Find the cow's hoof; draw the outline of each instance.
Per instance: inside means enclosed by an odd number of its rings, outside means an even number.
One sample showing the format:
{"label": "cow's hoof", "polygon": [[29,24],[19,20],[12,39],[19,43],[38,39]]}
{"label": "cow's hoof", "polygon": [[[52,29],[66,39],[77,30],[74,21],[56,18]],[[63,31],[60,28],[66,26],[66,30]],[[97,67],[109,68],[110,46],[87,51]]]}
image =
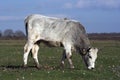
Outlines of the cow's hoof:
{"label": "cow's hoof", "polygon": [[74,66],[70,66],[70,69],[74,69],[75,67]]}
{"label": "cow's hoof", "polygon": [[65,65],[62,63],[61,62],[60,67],[64,68]]}
{"label": "cow's hoof", "polygon": [[35,67],[39,70],[40,70],[42,66],[38,65]]}
{"label": "cow's hoof", "polygon": [[27,68],[27,65],[23,64],[23,68]]}

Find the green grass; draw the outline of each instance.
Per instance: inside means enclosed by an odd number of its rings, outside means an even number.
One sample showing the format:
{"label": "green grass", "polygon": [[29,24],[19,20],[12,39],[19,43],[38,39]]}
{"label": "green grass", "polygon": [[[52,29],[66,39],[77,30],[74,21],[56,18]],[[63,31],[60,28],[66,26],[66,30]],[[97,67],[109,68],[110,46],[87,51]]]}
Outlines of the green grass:
{"label": "green grass", "polygon": [[39,54],[39,60],[42,66],[41,70],[39,70],[34,67],[34,62],[30,55],[28,61],[28,66],[30,66],[26,69],[22,68],[23,60],[22,61],[23,53],[23,49],[25,42],[26,41],[18,40],[0,40],[0,80],[119,80],[120,78],[120,41],[91,41],[92,45],[95,47],[99,48],[98,58],[96,64],[96,68],[93,70],[87,70],[81,58],[78,54],[73,53],[73,57],[72,58],[75,68],[74,70],[69,69],[69,66],[67,60],[66,61],[64,70],[56,66],[59,66],[63,48],[58,47],[54,47],[50,48],[43,45],[40,47]]}

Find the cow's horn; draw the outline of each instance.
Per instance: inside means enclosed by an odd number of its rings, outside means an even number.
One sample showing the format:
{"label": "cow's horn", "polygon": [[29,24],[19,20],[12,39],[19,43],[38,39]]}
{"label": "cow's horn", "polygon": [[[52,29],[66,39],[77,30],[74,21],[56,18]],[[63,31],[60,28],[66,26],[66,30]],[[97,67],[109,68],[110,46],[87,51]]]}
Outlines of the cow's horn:
{"label": "cow's horn", "polygon": [[86,53],[86,49],[82,49],[84,50],[82,51],[85,56]]}

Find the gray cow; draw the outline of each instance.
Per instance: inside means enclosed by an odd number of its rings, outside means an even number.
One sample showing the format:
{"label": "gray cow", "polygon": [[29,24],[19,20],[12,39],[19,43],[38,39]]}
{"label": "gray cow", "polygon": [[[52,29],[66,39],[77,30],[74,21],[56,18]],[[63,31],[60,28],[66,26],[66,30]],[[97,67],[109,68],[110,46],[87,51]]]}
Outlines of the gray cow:
{"label": "gray cow", "polygon": [[42,15],[35,14],[28,16],[25,20],[25,25],[27,36],[27,41],[24,47],[24,57],[23,55],[24,67],[28,66],[27,65],[27,61],[30,50],[31,51],[33,55],[33,58],[35,62],[37,67],[40,68],[40,67],[39,63],[37,54],[38,56],[39,45],[38,47],[39,42],[43,42],[47,44],[52,44],[56,46],[63,46],[64,48],[63,54],[61,62],[62,65],[64,65],[64,60],[67,58],[70,65],[70,68],[74,68],[74,66],[71,59],[72,54],[72,50],[74,50],[79,53],[82,57],[88,69],[93,69],[95,66],[95,62],[97,58],[97,54],[98,50],[97,48],[91,48],[91,46],[85,30],[83,26],[77,21],[75,20],[63,19],[51,17],[44,16]]}

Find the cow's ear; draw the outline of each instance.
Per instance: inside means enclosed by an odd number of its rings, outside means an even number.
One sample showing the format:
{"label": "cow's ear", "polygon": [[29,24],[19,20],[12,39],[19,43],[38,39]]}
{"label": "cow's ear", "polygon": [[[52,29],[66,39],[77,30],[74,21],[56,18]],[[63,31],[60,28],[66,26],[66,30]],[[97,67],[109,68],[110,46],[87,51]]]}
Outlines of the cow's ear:
{"label": "cow's ear", "polygon": [[99,49],[97,48],[95,48],[96,52],[97,53]]}

